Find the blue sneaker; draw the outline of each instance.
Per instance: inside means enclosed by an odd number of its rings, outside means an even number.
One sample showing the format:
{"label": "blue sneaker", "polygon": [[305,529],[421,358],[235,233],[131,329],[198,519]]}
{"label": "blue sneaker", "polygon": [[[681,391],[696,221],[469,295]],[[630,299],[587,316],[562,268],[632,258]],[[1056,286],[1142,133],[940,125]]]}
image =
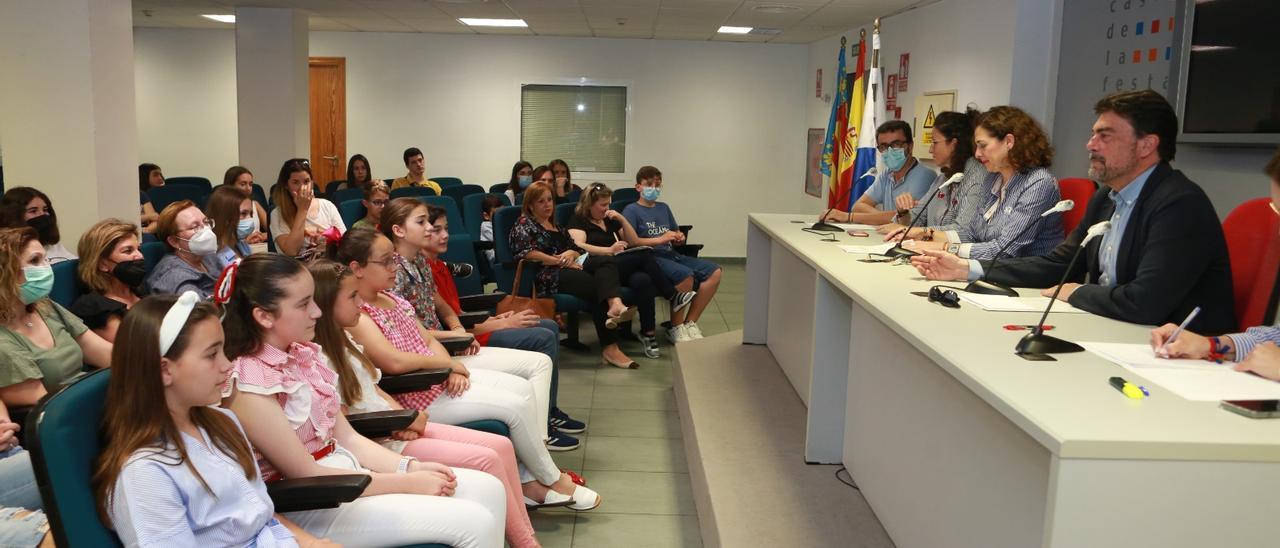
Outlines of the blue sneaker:
{"label": "blue sneaker", "polygon": [[579,447],[580,443],[578,439],[570,436],[556,429],[552,428],[550,431],[550,437],[545,443],[548,451],[570,451]]}
{"label": "blue sneaker", "polygon": [[583,422],[572,418],[558,408],[551,408],[549,419],[549,426],[553,429],[566,433],[575,434],[584,432],[588,426]]}

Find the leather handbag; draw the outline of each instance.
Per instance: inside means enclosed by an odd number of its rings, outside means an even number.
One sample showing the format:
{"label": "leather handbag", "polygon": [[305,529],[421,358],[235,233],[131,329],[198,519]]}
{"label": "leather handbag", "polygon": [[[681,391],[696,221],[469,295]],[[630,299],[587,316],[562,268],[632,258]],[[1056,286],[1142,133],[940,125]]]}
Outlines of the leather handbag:
{"label": "leather handbag", "polygon": [[517,313],[529,309],[541,318],[556,319],[556,307],[554,299],[538,297],[536,281],[533,285],[531,298],[518,296],[518,290],[521,280],[524,261],[520,260],[517,264],[513,286],[511,292],[497,304],[496,310],[500,314],[511,312]]}

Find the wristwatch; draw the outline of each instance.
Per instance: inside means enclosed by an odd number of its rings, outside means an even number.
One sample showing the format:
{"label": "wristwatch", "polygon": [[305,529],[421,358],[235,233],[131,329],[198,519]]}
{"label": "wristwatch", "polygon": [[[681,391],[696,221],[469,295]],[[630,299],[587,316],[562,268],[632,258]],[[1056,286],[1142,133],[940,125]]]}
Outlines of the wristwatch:
{"label": "wristwatch", "polygon": [[949,243],[946,248],[947,253],[948,252],[959,256],[960,247],[960,243]]}

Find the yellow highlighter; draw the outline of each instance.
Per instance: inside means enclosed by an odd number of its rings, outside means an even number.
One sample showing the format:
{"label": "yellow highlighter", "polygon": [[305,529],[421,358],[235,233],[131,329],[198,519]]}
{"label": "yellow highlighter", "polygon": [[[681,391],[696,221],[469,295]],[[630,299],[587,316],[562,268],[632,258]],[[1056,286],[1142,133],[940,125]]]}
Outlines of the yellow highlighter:
{"label": "yellow highlighter", "polygon": [[1115,388],[1129,398],[1134,399],[1142,399],[1149,395],[1145,389],[1137,385],[1131,383],[1121,377],[1111,377],[1108,382]]}

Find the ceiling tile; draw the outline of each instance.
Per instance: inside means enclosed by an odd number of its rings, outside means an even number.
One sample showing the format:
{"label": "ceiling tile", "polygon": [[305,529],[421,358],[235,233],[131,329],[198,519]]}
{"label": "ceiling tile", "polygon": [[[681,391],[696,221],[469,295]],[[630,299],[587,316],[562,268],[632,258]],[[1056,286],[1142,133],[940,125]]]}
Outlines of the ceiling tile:
{"label": "ceiling tile", "polygon": [[309,19],[309,29],[313,31],[353,31],[357,29],[330,18],[325,17],[311,16]]}
{"label": "ceiling tile", "polygon": [[349,26],[359,31],[374,32],[412,32],[416,30],[395,19],[384,17],[345,17],[343,18],[336,18],[336,21]]}

